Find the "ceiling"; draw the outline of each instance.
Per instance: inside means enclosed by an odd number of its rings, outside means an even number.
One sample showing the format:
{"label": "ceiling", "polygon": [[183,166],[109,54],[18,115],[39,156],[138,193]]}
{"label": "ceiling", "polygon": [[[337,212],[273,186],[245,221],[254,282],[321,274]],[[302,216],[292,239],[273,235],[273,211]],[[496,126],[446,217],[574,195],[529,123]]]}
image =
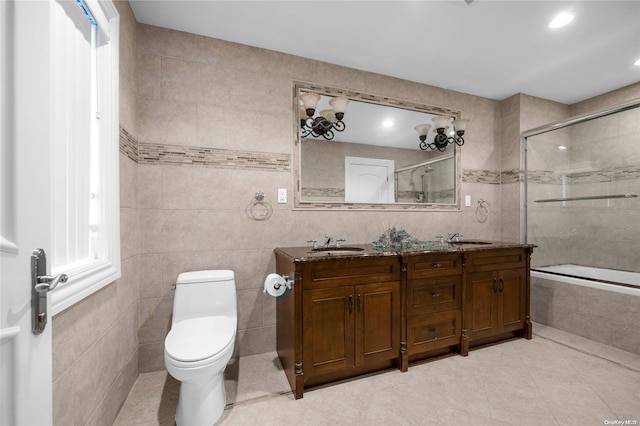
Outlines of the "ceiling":
{"label": "ceiling", "polygon": [[[264,48],[498,100],[521,93],[570,104],[640,81],[640,66],[633,65],[640,57],[640,1],[505,1],[475,0],[469,5],[463,0],[420,1],[244,1],[131,0],[131,6],[139,22]],[[576,17],[567,27],[551,30],[546,26],[556,13],[570,10]]]}

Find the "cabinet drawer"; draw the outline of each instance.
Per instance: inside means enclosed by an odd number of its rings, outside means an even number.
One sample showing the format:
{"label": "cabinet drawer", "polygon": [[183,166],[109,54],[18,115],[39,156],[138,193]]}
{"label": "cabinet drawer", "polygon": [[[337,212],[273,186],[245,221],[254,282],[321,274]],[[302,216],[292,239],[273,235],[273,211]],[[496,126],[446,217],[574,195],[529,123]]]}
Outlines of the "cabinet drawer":
{"label": "cabinet drawer", "polygon": [[461,275],[448,276],[415,280],[409,280],[407,288],[407,313],[409,316],[434,313],[449,311],[461,308]]}
{"label": "cabinet drawer", "polygon": [[526,266],[527,260],[527,255],[524,249],[495,249],[491,250],[469,253],[467,259],[467,267],[469,272],[473,272],[492,271],[500,269],[522,268]]}
{"label": "cabinet drawer", "polygon": [[461,256],[455,252],[450,254],[432,254],[409,257],[407,261],[407,279],[414,279],[441,276],[460,274],[462,269],[461,264]]}
{"label": "cabinet drawer", "polygon": [[387,257],[376,258],[366,257],[360,259],[338,260],[308,263],[304,266],[303,273],[303,281],[304,289],[312,289],[381,282],[400,281],[400,263],[397,257]]}
{"label": "cabinet drawer", "polygon": [[407,350],[410,355],[459,344],[461,336],[461,315],[460,311],[452,311],[437,314],[417,316],[408,318],[407,325]]}

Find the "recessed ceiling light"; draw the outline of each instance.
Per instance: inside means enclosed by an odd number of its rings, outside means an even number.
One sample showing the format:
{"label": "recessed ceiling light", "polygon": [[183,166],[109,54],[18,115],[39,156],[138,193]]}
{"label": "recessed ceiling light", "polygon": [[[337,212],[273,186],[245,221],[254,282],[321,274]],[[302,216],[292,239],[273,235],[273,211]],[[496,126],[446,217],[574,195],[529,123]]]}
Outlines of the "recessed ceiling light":
{"label": "recessed ceiling light", "polygon": [[566,146],[562,145],[557,147],[559,148],[557,149],[562,150],[566,150],[567,148]]}
{"label": "recessed ceiling light", "polygon": [[382,126],[384,128],[389,129],[394,127],[394,121],[391,119],[385,119],[384,121],[383,119]]}
{"label": "recessed ceiling light", "polygon": [[636,66],[640,66],[640,58],[634,62],[635,67]]}
{"label": "recessed ceiling light", "polygon": [[570,13],[564,12],[562,12],[554,17],[554,19],[550,22],[548,26],[553,29],[562,27],[568,24],[574,19],[574,15]]}

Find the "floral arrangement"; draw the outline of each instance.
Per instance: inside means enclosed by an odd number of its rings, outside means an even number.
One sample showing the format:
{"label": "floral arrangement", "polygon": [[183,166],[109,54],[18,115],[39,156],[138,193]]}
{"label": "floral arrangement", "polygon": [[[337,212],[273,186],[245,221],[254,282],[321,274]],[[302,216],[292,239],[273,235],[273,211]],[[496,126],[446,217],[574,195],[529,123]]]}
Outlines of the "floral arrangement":
{"label": "floral arrangement", "polygon": [[394,225],[394,227],[388,229],[380,236],[378,240],[372,243],[373,248],[377,250],[385,250],[398,251],[403,248],[403,242],[413,239],[409,233],[403,229],[397,229]]}
{"label": "floral arrangement", "polygon": [[414,249],[431,249],[440,248],[440,243],[432,241],[423,241],[413,238],[405,229],[397,229],[395,227],[389,228],[378,238],[378,240],[373,242],[372,245],[375,250],[386,251],[392,251],[399,252],[403,250]]}

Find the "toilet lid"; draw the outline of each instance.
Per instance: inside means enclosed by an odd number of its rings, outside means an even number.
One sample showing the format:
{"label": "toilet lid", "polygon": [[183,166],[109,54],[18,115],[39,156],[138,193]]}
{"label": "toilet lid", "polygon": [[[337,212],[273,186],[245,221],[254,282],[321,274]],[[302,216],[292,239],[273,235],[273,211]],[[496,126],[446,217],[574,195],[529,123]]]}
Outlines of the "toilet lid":
{"label": "toilet lid", "polygon": [[228,317],[224,316],[196,318],[184,320],[172,325],[171,329],[165,340],[165,352],[173,359],[179,361],[192,362],[214,357],[221,352],[232,343],[235,336],[235,321]]}

